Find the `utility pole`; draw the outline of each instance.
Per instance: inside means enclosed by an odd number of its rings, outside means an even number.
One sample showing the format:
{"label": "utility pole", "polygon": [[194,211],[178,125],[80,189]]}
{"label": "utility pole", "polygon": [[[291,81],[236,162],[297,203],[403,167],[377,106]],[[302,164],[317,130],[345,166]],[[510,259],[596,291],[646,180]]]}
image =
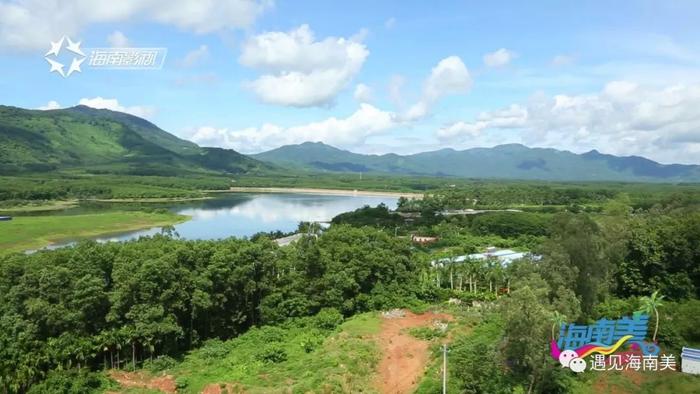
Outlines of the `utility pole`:
{"label": "utility pole", "polygon": [[442,393],[445,394],[447,393],[446,387],[447,379],[447,345],[443,343],[443,376],[442,389]]}

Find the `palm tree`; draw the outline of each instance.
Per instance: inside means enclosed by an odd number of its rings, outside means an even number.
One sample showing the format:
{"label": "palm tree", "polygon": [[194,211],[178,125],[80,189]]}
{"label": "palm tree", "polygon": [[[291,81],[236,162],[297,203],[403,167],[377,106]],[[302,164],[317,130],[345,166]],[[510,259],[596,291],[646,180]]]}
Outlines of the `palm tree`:
{"label": "palm tree", "polygon": [[558,311],[554,311],[553,316],[552,314],[551,320],[553,323],[551,331],[551,336],[552,340],[555,340],[555,328],[557,327],[561,327],[561,325],[565,324],[567,320],[567,317],[563,314],[559,313]]}
{"label": "palm tree", "polygon": [[655,317],[655,328],[652,340],[655,344],[659,325],[659,317],[658,308],[663,305],[662,301],[664,297],[663,295],[659,295],[659,290],[655,290],[651,296],[645,296],[640,299],[642,307],[639,311],[647,314],[651,314],[653,310]]}

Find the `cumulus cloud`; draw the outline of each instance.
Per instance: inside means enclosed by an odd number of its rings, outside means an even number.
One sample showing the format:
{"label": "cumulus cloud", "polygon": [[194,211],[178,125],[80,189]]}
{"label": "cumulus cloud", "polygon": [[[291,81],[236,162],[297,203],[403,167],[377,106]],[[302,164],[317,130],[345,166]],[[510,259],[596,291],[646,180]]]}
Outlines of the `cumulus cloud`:
{"label": "cumulus cloud", "polygon": [[[302,125],[286,127],[268,123],[258,127],[253,127],[237,130],[207,126],[201,127],[190,132],[190,138],[193,142],[206,146],[214,146],[230,148],[247,153],[262,151],[288,144],[302,143],[308,141],[321,141],[332,145],[346,147],[357,147],[365,142],[369,137],[379,135],[401,126],[409,126],[429,113],[431,105],[444,96],[466,92],[471,87],[471,79],[468,71],[461,60],[454,55],[440,61],[431,71],[426,79],[420,100],[403,113],[382,110],[368,103],[371,89],[363,84],[358,84],[355,89],[355,96],[360,102],[359,108],[352,114],[344,118],[331,117],[323,120]],[[275,64],[287,62],[289,58],[280,58]],[[394,79],[397,86],[401,84],[402,79]],[[278,53],[271,53],[270,56],[277,58]],[[318,59],[317,62],[325,62],[329,59]],[[266,64],[271,65],[273,62],[267,60]],[[253,62],[252,58],[247,60]]]}
{"label": "cumulus cloud", "polygon": [[107,40],[110,46],[120,48],[128,47],[129,45],[129,41],[127,37],[120,31],[113,31],[107,38]]}
{"label": "cumulus cloud", "polygon": [[468,70],[460,58],[456,56],[451,56],[441,60],[432,70],[424,84],[422,96],[419,101],[414,104],[402,115],[405,120],[410,121],[417,120],[426,116],[429,112],[433,104],[441,98],[450,95],[467,93],[471,87],[472,80]]}
{"label": "cumulus cloud", "polygon": [[429,101],[434,101],[444,96],[452,94],[466,93],[470,88],[472,84],[471,77],[468,70],[460,58],[456,56],[450,56],[440,61],[431,71],[431,73],[426,82],[424,96]]}
{"label": "cumulus cloud", "polygon": [[118,100],[113,98],[104,98],[99,96],[92,98],[83,98],[79,100],[79,104],[99,109],[108,109],[113,111],[124,112],[140,117],[147,118],[155,114],[155,108],[148,106],[131,106],[127,107],[120,104]]}
{"label": "cumulus cloud", "polygon": [[83,29],[92,24],[139,20],[144,20],[174,26],[184,30],[202,34],[237,28],[248,28],[260,14],[272,4],[269,0],[126,0],[106,2],[79,0],[49,1],[25,0],[0,2],[0,48],[16,50],[34,50],[45,49],[50,41],[54,41],[65,35],[77,37]]}
{"label": "cumulus cloud", "polygon": [[317,41],[308,25],[303,25],[296,29],[288,32],[267,32],[250,38],[243,43],[239,61],[242,65],[259,70],[264,74],[245,85],[263,102],[282,105],[300,107],[321,106],[330,104],[341,90],[351,81],[360,70],[369,53],[365,45],[355,38],[330,37]]}
{"label": "cumulus cloud", "polygon": [[240,130],[234,130],[206,126],[198,128],[190,137],[193,142],[206,146],[216,146],[234,149],[246,153],[259,152],[283,145],[300,143],[308,141],[320,141],[339,146],[350,146],[362,143],[368,136],[380,134],[397,126],[398,122],[395,113],[383,111],[369,104],[363,103],[354,113],[345,118],[332,117],[324,120],[307,124],[289,127],[284,127],[272,124],[265,124],[260,127],[253,127]]}
{"label": "cumulus cloud", "polygon": [[186,54],[184,58],[180,62],[182,66],[187,67],[191,67],[203,61],[209,57],[209,50],[207,45],[200,45],[198,48],[191,51]]}
{"label": "cumulus cloud", "polygon": [[37,109],[42,110],[53,110],[62,108],[60,104],[56,101],[54,100],[50,100],[46,105],[38,107]]}
{"label": "cumulus cloud", "polygon": [[504,48],[501,48],[493,52],[488,53],[483,56],[483,61],[486,66],[491,67],[501,67],[509,64],[516,56],[518,55],[514,52]]}
{"label": "cumulus cloud", "polygon": [[362,83],[361,83],[356,86],[353,96],[358,102],[363,103],[372,102],[372,89],[368,86]]}
{"label": "cumulus cloud", "polygon": [[643,86],[629,81],[614,81],[607,84],[599,93],[576,95],[556,95],[551,97],[540,94],[533,96],[525,106],[516,104],[500,110],[481,113],[474,121],[453,123],[438,130],[435,135],[444,141],[466,141],[488,130],[518,130],[524,142],[539,145],[566,147],[579,151],[597,148],[615,154],[638,154],[669,162],[678,161],[697,162],[697,153],[700,149],[700,110],[700,85],[676,85],[660,88]]}

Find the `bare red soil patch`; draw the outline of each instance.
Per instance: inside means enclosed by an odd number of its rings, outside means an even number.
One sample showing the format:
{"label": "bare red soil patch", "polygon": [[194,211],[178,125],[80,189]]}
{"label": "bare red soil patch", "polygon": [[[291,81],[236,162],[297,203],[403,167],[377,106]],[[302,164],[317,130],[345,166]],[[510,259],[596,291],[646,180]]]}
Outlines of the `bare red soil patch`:
{"label": "bare red soil patch", "polygon": [[169,394],[173,394],[177,392],[175,380],[172,375],[150,376],[141,372],[129,372],[116,370],[112,370],[109,374],[110,377],[116,381],[122,386],[128,388],[139,388],[154,389]]}
{"label": "bare red soil patch", "polygon": [[405,311],[405,317],[382,318],[381,329],[378,340],[382,355],[382,359],[379,365],[379,373],[376,383],[378,389],[381,393],[392,394],[411,393],[423,375],[429,360],[429,343],[416,338],[405,332],[407,329],[432,325],[435,320],[452,320],[452,316],[445,314],[426,313],[419,315],[414,314],[409,311]]}

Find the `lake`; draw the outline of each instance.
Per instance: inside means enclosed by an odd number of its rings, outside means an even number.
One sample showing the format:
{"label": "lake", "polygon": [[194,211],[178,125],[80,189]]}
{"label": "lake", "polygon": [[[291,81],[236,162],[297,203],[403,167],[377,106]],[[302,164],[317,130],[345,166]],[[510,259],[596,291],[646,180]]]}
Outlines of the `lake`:
{"label": "lake", "polygon": [[[179,236],[185,239],[219,239],[234,236],[238,237],[249,236],[259,232],[279,231],[290,232],[296,230],[299,221],[327,222],[340,213],[351,211],[366,205],[375,206],[383,202],[391,209],[396,209],[397,197],[391,197],[324,195],[302,194],[283,194],[263,193],[259,194],[237,193],[223,193],[216,195],[213,199],[172,204],[150,204],[149,206],[168,209],[179,214],[190,216],[191,220],[174,226]],[[155,234],[161,231],[160,227],[145,230],[135,231],[103,237],[94,238],[99,241],[122,241]],[[53,248],[64,246],[70,242],[52,245]],[[113,208],[121,205],[111,204]]]}

